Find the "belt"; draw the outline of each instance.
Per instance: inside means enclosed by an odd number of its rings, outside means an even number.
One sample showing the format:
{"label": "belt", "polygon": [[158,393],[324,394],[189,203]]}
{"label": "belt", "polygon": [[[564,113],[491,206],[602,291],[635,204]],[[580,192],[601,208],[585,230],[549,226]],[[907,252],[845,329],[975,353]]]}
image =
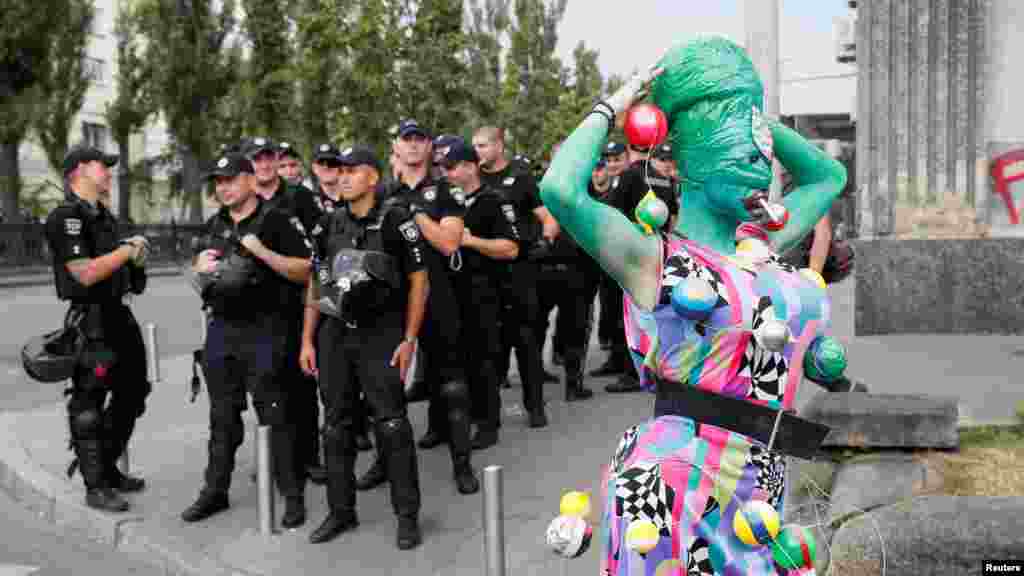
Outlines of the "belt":
{"label": "belt", "polygon": [[770,450],[810,461],[816,456],[822,443],[831,429],[827,426],[801,418],[789,411],[781,410],[702,390],[692,386],[657,379],[655,410],[655,416],[676,415],[691,419],[700,424],[715,426],[746,436],[767,446]]}

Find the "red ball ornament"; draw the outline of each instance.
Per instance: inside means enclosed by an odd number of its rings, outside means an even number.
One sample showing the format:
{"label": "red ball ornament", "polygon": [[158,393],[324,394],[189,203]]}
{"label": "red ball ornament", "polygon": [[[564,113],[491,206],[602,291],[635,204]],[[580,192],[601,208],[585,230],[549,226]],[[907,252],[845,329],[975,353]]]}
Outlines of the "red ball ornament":
{"label": "red ball ornament", "polygon": [[108,369],[106,365],[102,364],[97,364],[94,368],[94,374],[96,378],[100,379],[104,379],[108,373]]}
{"label": "red ball ornament", "polygon": [[789,212],[783,205],[770,205],[768,217],[763,226],[770,231],[778,231],[784,229],[789,219]]}
{"label": "red ball ornament", "polygon": [[655,105],[648,103],[642,103],[632,106],[627,112],[624,127],[624,132],[629,143],[633,146],[639,148],[651,148],[659,145],[666,139],[668,132],[667,120],[663,111]]}

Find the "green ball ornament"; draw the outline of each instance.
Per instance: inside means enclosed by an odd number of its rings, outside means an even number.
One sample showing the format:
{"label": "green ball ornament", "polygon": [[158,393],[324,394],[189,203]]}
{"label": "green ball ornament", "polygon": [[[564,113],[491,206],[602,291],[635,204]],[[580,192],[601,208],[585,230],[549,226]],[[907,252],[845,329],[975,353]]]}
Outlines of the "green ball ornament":
{"label": "green ball ornament", "polygon": [[772,545],[773,560],[781,567],[790,570],[813,567],[816,556],[816,543],[811,530],[806,527],[792,525],[783,528],[778,535]]}
{"label": "green ball ornament", "polygon": [[669,211],[667,206],[664,201],[657,197],[652,190],[648,191],[635,208],[634,212],[639,224],[644,231],[646,235],[651,235],[656,233],[667,222],[669,215]]}
{"label": "green ball ornament", "polygon": [[847,357],[845,347],[837,340],[829,336],[819,336],[813,340],[804,356],[803,364],[805,376],[813,381],[829,383],[834,382],[842,376],[847,366]]}

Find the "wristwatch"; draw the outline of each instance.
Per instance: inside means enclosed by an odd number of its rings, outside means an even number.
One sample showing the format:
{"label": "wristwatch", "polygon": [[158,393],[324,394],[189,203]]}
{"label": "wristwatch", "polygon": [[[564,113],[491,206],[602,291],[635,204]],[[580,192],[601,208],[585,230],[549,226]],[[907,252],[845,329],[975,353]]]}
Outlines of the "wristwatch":
{"label": "wristwatch", "polygon": [[404,337],[402,341],[415,345],[418,339],[415,337]]}

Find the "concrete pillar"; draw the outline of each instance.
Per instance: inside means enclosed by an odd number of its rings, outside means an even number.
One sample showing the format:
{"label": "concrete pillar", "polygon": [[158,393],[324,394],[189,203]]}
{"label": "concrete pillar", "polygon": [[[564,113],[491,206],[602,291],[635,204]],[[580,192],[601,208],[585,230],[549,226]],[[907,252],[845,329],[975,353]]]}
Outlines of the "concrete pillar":
{"label": "concrete pillar", "polygon": [[[1024,100],[1024,78],[1020,74],[1020,59],[1024,51],[1024,36],[1018,32],[1024,24],[1024,4],[1018,0],[989,0],[988,13],[986,21],[985,39],[988,55],[985,79],[983,122],[985,152],[989,160],[1011,150],[1024,148],[1024,114],[1021,109],[1021,104]],[[1003,227],[1006,234],[1007,212],[1002,199],[993,195],[986,199],[984,209],[991,207],[991,222],[994,234],[1000,234],[999,228]],[[1024,198],[1024,185],[1017,183],[1016,197],[1018,207]],[[982,190],[992,190],[990,177],[989,186],[979,188],[979,196],[983,196]]]}
{"label": "concrete pillar", "polygon": [[[745,47],[761,77],[765,92],[765,115],[778,120],[780,112],[779,51],[779,0],[747,0],[743,6],[745,29]],[[776,162],[770,197],[774,199],[781,197],[780,166]]]}

